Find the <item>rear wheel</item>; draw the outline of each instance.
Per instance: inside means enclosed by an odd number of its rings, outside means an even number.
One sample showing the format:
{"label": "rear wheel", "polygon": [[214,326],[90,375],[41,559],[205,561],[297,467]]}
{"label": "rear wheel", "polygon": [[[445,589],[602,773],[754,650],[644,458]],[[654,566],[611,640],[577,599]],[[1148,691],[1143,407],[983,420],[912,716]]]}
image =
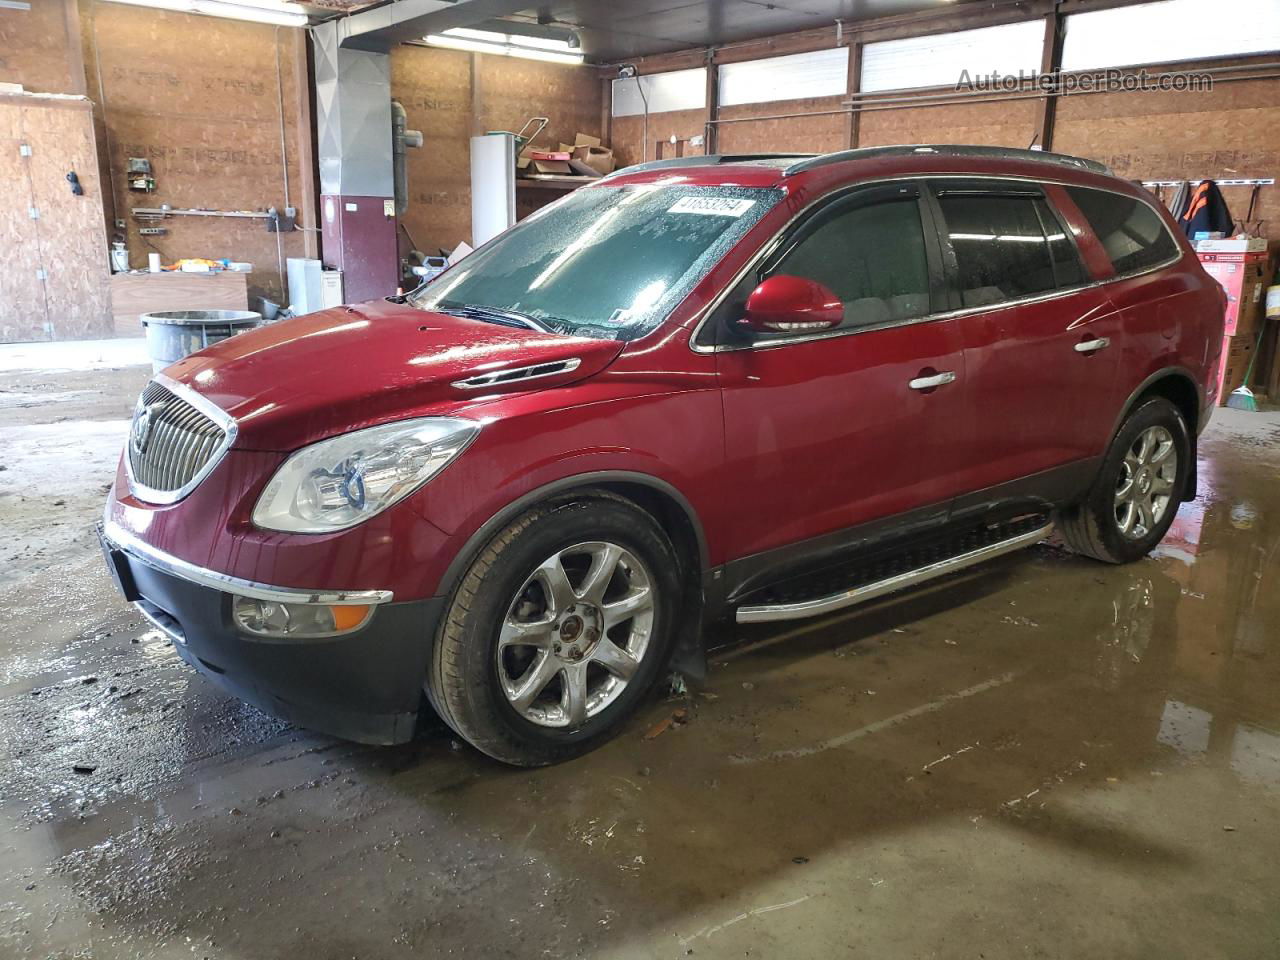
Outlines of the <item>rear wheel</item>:
{"label": "rear wheel", "polygon": [[1061,512],[1057,531],[1072,550],[1111,563],[1130,562],[1148,554],[1169,530],[1186,486],[1191,454],[1190,434],[1178,408],[1164,397],[1153,397],[1141,403],[1125,420],[1113,440],[1094,485],[1081,503]]}
{"label": "rear wheel", "polygon": [[524,767],[547,764],[583,753],[613,736],[651,688],[667,659],[677,613],[677,564],[671,544],[652,517],[628,501],[605,494],[598,498],[571,501],[532,510],[495,537],[470,567],[453,596],[438,635],[426,690],[439,715],[463,738],[494,758]]}

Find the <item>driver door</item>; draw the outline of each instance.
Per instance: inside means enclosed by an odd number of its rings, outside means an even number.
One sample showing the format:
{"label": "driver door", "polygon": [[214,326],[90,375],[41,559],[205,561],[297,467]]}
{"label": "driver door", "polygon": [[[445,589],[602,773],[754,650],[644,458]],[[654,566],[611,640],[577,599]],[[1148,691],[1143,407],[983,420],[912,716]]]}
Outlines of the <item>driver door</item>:
{"label": "driver door", "polygon": [[[858,189],[827,201],[804,219],[727,298],[712,319],[718,324],[718,370],[723,400],[727,464],[726,485],[732,501],[728,556],[732,561],[812,540],[802,548],[825,549],[869,522],[901,515],[904,523],[927,525],[944,521],[957,490],[951,473],[962,452],[966,419],[962,341],[955,321],[931,317],[946,310],[941,259],[932,215],[913,183],[896,183]],[[845,308],[840,327],[815,334],[747,335],[731,332],[749,294],[760,281],[774,274],[798,275],[818,281],[835,292]]]}

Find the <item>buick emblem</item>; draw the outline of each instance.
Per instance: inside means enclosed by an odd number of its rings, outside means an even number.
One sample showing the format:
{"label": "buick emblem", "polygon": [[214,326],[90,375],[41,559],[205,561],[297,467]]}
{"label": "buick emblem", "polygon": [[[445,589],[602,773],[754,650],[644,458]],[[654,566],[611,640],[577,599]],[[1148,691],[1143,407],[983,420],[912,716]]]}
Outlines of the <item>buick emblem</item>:
{"label": "buick emblem", "polygon": [[164,408],[164,403],[156,403],[142,407],[136,413],[131,430],[131,446],[135,454],[140,456],[144,454],[150,439],[154,424],[154,419]]}

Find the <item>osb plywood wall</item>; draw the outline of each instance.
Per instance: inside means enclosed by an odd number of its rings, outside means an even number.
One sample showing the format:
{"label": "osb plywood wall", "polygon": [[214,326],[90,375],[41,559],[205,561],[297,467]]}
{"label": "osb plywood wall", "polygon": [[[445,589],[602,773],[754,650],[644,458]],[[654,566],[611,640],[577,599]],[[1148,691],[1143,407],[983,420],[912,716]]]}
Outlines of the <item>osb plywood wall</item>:
{"label": "osb plywood wall", "polygon": [[[59,99],[26,95],[0,96],[0,245],[5,251],[0,278],[0,342],[108,336],[111,330],[106,244],[91,104],[84,99]],[[66,178],[74,172],[83,192],[77,196]]]}
{"label": "osb plywood wall", "polygon": [[[1280,78],[1219,82],[1208,92],[1134,92],[1065,97],[1059,100],[1054,149],[1091,157],[1108,164],[1119,176],[1147,180],[1280,178]],[[1280,186],[1260,187],[1254,220],[1264,219],[1263,235],[1280,241]],[[1248,211],[1251,187],[1227,187],[1222,190],[1234,217],[1243,219]]]}
{"label": "osb plywood wall", "polygon": [[[846,115],[827,111],[840,110],[841,96],[738,105],[722,108],[719,113],[720,119],[761,118],[756,120],[718,124],[717,146],[720,152],[730,153],[799,152],[831,152],[847,148]],[[815,114],[813,116],[781,118],[785,115],[797,113]]]}
{"label": "osb plywood wall", "polygon": [[[648,146],[645,152],[644,120],[642,116],[613,117],[610,141],[619,167],[659,158],[658,143],[662,143],[663,157],[677,156],[676,147],[669,143],[672,137],[682,140],[704,135],[706,115],[702,109],[651,113],[648,119]],[[701,155],[705,150],[700,146],[695,147],[685,142],[683,146],[683,155]]]}
{"label": "osb plywood wall", "polygon": [[863,111],[860,119],[859,146],[926,143],[949,143],[1028,148],[1035,134],[1039,103],[1033,99],[995,103],[966,104],[900,109]]}
{"label": "osb plywood wall", "polygon": [[[417,46],[396,47],[391,56],[392,94],[405,107],[409,128],[423,131],[424,148],[408,151],[409,208],[402,221],[409,243],[430,254],[470,240],[470,137],[491,130],[518,131],[531,116],[547,116],[551,123],[532,145],[552,149],[562,141],[571,143],[577,133],[601,135],[601,86],[593,69]],[[517,189],[517,216],[523,216],[557,196],[547,190]]]}
{"label": "osb plywood wall", "polygon": [[[283,260],[305,254],[303,233],[269,234],[263,220],[186,216],[165,219],[165,236],[144,238],[129,211],[136,207],[206,208],[225,211],[285,209],[287,176],[288,203],[300,209],[300,226],[315,227],[312,199],[304,184],[302,158],[309,155],[309,131],[299,131],[299,99],[306,94],[304,33],[295,29],[113,4],[93,3],[81,7],[90,93],[105,123],[117,218],[125,219],[131,266],[146,267],[149,252],[159,251],[165,264],[189,256],[252,262],[249,292],[284,303]],[[154,193],[131,192],[125,174],[130,156],[150,159],[157,186]]]}
{"label": "osb plywood wall", "polygon": [[84,82],[75,5],[61,0],[35,0],[29,10],[0,9],[0,82],[19,83],[28,91],[44,93],[84,93]]}

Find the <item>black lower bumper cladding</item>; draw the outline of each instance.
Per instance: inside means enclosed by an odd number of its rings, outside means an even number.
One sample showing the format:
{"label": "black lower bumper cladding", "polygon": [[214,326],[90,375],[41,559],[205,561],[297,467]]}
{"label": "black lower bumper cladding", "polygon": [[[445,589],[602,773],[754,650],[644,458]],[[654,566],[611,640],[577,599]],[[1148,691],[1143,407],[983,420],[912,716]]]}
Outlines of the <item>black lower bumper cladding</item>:
{"label": "black lower bumper cladding", "polygon": [[146,617],[172,637],[178,656],[228,692],[272,714],[312,730],[364,743],[391,744],[411,740],[422,703],[422,691],[436,625],[443,606],[443,598],[378,605],[368,624],[354,633],[334,638],[278,641],[246,636],[235,629],[231,615],[232,595],[158,570],[103,539],[108,568],[126,599],[134,602]]}

